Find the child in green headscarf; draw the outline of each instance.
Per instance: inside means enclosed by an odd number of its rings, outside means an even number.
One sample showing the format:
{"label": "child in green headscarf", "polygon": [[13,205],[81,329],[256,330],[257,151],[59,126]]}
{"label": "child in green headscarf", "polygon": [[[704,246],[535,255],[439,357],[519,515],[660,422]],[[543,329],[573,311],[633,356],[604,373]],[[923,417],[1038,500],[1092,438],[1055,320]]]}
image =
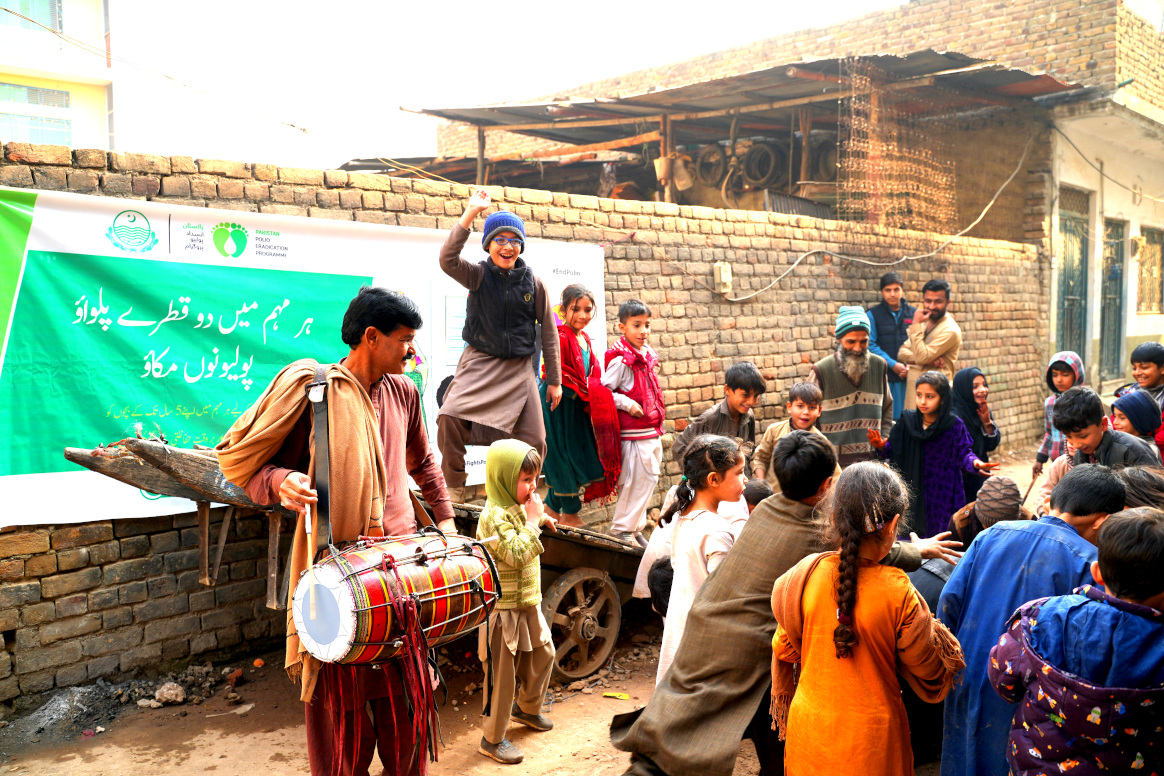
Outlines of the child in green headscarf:
{"label": "child in green headscarf", "polygon": [[[549,731],[554,725],[541,711],[555,656],[548,624],[541,612],[540,555],[543,551],[540,536],[543,525],[556,532],[556,521],[544,513],[542,502],[536,491],[536,480],[543,460],[533,447],[514,438],[495,442],[489,448],[486,463],[486,504],[479,519],[476,537],[485,544],[496,562],[502,592],[488,634],[481,630],[480,656],[485,663],[487,642],[493,656],[493,676],[488,676],[484,693],[490,713],[485,718],[479,752],[505,765],[522,762],[522,752],[505,737],[511,717],[537,731]],[[520,680],[521,692],[514,704],[515,680]]]}

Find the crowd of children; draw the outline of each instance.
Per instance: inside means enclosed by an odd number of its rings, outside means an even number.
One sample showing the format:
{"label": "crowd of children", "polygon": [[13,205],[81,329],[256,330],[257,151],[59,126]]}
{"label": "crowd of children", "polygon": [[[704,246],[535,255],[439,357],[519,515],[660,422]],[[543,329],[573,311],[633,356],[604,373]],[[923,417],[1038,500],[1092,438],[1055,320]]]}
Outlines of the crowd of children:
{"label": "crowd of children", "polygon": [[[1032,515],[1013,480],[993,475],[1001,433],[989,405],[989,377],[976,367],[956,369],[956,347],[925,372],[892,360],[911,342],[914,309],[903,302],[901,277],[891,273],[882,279],[883,304],[869,314],[905,404],[887,437],[870,429],[867,440],[883,460],[838,466],[838,452],[817,426],[824,404],[820,385],[800,381],[787,390],[784,419],[759,432],[753,411],[768,387],[756,366],[742,361],[725,370],[724,400],[683,426],[670,447],[682,473],[648,542],[643,530],[663,465],[665,408],[656,353],[649,344],[652,310],[637,298],[619,302],[617,341],[600,357],[585,331],[597,308],[595,294],[578,284],[562,292],[557,340],[542,334],[546,357],[538,395],[545,440],[527,438],[536,425],[523,405],[505,428],[464,411],[497,394],[460,378],[441,434],[462,446],[452,465],[463,480],[463,444],[491,440],[486,466],[486,503],[477,532],[497,561],[502,591],[498,615],[481,637],[482,660],[491,654],[481,752],[503,764],[522,761],[505,730],[512,719],[540,731],[554,726],[541,710],[555,650],[540,605],[541,530],[579,524],[583,502],[616,500],[610,533],[646,548],[633,594],[649,599],[666,620],[655,693],[646,708],[613,719],[610,738],[632,756],[628,774],[730,775],[740,739],[753,739],[763,773],[910,774],[919,745],[911,729],[941,744],[942,776],[1159,771],[1164,759],[1164,487],[1163,450],[1164,344],[1146,342],[1131,353],[1134,384],[1122,388],[1109,408],[1084,382],[1085,366],[1075,352],[1055,353],[1046,370],[1045,432],[1032,474],[1047,475]],[[518,342],[533,344],[533,322],[547,320],[542,283],[517,259],[525,244],[520,218],[510,214],[486,222],[488,260],[472,272],[447,249],[441,260],[471,288],[466,335],[474,358],[511,372],[525,351],[492,347],[516,310]],[[459,245],[486,201],[473,201],[451,239]],[[947,304],[950,288],[930,283],[926,291]],[[541,472],[548,490],[544,509],[535,489]],[[520,399],[528,384],[508,375]],[[530,293],[509,295],[514,280]]]}

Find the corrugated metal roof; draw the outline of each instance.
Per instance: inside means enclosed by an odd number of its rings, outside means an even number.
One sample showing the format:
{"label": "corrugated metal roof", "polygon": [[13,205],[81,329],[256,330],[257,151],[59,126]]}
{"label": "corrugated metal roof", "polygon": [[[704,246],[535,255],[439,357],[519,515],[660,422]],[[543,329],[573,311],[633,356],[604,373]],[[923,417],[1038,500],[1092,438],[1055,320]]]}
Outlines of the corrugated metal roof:
{"label": "corrugated metal roof", "polygon": [[[703,116],[698,114],[720,111],[738,111],[740,136],[788,129],[791,114],[805,105],[814,107],[814,119],[826,122],[837,114],[837,100],[848,95],[849,86],[843,75],[841,58],[797,62],[680,87],[615,98],[589,98],[537,103],[505,104],[475,107],[423,109],[416,112],[487,127],[505,127],[511,131],[575,145],[603,143],[658,128],[659,116],[671,115],[678,144],[727,137],[733,115]],[[916,111],[940,109],[944,112],[974,109],[989,105],[1006,105],[1076,88],[1045,75],[1035,75],[953,52],[940,53],[929,49],[903,56],[879,55],[860,57],[887,74],[895,90],[904,89],[917,98]],[[604,121],[618,124],[595,125]]]}

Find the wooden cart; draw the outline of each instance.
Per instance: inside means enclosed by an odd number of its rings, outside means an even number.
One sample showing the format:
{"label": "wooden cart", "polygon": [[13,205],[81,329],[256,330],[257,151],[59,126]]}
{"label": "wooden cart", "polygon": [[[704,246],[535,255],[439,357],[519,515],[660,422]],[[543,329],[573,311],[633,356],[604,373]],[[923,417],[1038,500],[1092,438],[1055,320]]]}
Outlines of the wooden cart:
{"label": "wooden cart", "polygon": [[[544,550],[540,558],[543,594],[542,608],[556,648],[554,678],[559,681],[572,681],[594,674],[608,661],[617,641],[621,620],[621,605],[630,598],[643,551],[639,545],[586,529],[560,526],[556,532],[543,531],[541,538]],[[475,536],[480,507],[456,504],[455,519],[459,533]]]}
{"label": "wooden cart", "polygon": [[[544,532],[542,561],[543,609],[556,649],[554,676],[558,681],[571,681],[591,675],[605,664],[614,650],[621,622],[621,604],[629,600],[643,551],[637,544],[585,529],[560,526],[557,533]],[[268,517],[267,607],[285,609],[286,568],[280,580],[280,546],[284,518],[294,527],[295,514],[280,507],[255,504],[242,489],[225,480],[212,450],[177,448],[156,440],[128,439],[113,447],[93,449],[65,448],[65,459],[150,493],[192,499],[197,505],[199,540],[199,581],[211,587],[217,582],[230,522],[239,508],[264,512]],[[456,504],[455,517],[459,533],[475,537],[480,507]],[[219,534],[213,563],[210,554],[210,504],[221,503],[228,506]]]}

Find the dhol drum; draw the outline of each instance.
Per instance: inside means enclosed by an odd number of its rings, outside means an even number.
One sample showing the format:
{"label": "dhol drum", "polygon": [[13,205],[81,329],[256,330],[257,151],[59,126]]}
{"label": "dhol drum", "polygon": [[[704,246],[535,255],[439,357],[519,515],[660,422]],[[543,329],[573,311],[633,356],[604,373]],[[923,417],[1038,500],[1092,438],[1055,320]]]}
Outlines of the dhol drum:
{"label": "dhol drum", "polygon": [[301,575],[292,599],[292,614],[300,641],[309,653],[321,661],[346,664],[377,664],[400,654],[406,629],[417,625],[402,621],[414,616],[430,648],[456,639],[485,622],[500,595],[500,583],[492,558],[480,543],[463,536],[436,532],[389,538],[367,538],[320,561]]}

